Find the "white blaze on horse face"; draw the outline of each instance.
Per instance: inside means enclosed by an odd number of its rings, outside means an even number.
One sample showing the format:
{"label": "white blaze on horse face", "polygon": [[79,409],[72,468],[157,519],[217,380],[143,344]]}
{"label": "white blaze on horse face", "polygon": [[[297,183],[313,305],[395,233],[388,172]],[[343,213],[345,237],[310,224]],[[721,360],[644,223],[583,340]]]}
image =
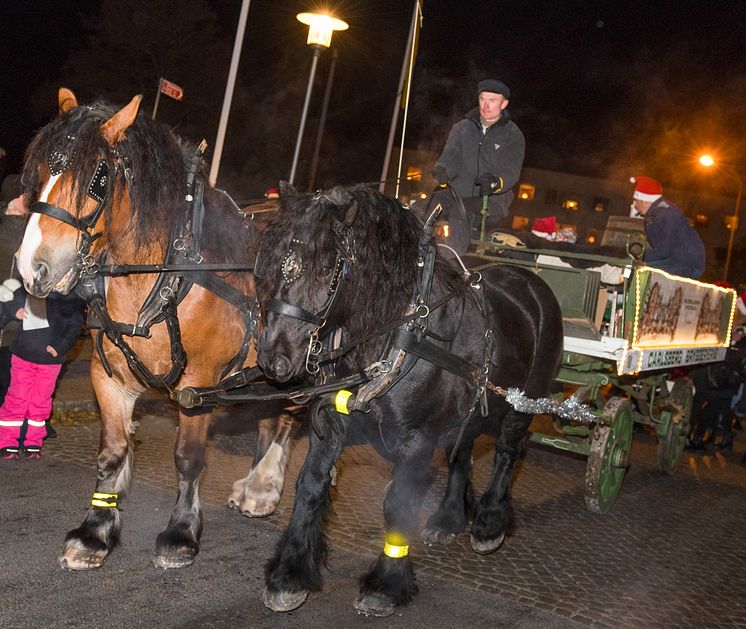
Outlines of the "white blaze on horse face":
{"label": "white blaze on horse face", "polygon": [[[42,234],[39,225],[40,213],[31,213],[24,235],[23,240],[16,254],[17,263],[19,272],[28,286],[32,285],[34,278],[32,263],[34,256],[42,240]],[[47,182],[39,198],[39,201],[46,202],[54,186],[60,177],[60,173],[51,177]]]}

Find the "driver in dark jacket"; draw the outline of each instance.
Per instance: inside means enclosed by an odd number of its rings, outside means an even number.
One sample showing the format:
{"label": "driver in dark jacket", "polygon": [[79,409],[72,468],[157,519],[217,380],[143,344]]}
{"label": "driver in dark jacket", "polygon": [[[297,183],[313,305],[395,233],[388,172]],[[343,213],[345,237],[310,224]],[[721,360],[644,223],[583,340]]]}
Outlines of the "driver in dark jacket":
{"label": "driver in dark jacket", "polygon": [[462,200],[474,227],[480,225],[483,196],[487,195],[489,216],[487,224],[489,228],[498,226],[500,219],[506,216],[514,195],[512,189],[518,183],[525,153],[525,139],[519,128],[510,118],[507,108],[510,97],[510,89],[502,82],[491,78],[478,83],[478,106],[467,113],[465,118],[452,126],[444,149],[433,170],[433,175],[439,183],[449,185]]}
{"label": "driver in dark jacket", "polygon": [[648,265],[682,277],[699,278],[705,271],[705,247],[698,233],[691,226],[688,219],[680,208],[662,197],[662,185],[651,177],[631,177],[631,182],[636,184],[633,196],[633,206],[637,213],[644,218],[645,232],[651,248],[645,252],[644,260]]}

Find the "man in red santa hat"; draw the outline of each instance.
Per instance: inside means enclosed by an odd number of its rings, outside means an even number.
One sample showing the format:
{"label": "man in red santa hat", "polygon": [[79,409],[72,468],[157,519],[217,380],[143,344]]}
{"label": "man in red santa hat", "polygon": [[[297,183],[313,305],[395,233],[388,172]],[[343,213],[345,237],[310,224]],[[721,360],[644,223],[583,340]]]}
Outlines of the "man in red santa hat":
{"label": "man in red santa hat", "polygon": [[700,236],[691,226],[688,219],[680,208],[663,197],[661,183],[649,177],[640,176],[629,179],[636,186],[633,195],[633,205],[638,214],[644,218],[646,236],[651,248],[645,252],[644,261],[649,265],[679,276],[694,278],[699,278],[705,270],[705,248]]}

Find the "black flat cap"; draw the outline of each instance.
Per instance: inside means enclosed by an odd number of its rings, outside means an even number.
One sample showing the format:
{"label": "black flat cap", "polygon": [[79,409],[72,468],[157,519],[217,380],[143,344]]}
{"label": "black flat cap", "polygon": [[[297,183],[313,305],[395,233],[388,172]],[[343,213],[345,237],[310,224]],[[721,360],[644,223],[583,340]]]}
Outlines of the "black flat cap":
{"label": "black flat cap", "polygon": [[508,86],[501,81],[494,79],[486,79],[479,82],[478,87],[478,94],[485,92],[495,93],[503,95],[506,99],[510,99],[510,90]]}

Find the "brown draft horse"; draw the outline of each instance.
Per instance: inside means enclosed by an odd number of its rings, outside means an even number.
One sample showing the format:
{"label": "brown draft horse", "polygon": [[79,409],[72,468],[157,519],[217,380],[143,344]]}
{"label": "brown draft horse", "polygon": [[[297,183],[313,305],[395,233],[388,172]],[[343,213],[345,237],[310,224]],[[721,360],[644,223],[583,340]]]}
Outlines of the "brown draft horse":
{"label": "brown draft horse", "polygon": [[[257,234],[225,194],[207,185],[198,162],[173,132],[138,112],[140,95],[120,110],[102,102],[80,107],[70,90],[59,90],[59,116],[37,133],[27,151],[24,173],[25,193],[32,212],[16,257],[27,291],[42,298],[54,289],[65,294],[78,284],[94,285],[103,265],[163,264],[175,248],[192,253],[189,261],[234,269],[221,272],[108,275],[99,281],[110,321],[107,333],[95,329],[91,376],[101,412],[101,435],[95,492],[83,524],[67,534],[64,550],[58,560],[63,568],[81,570],[100,567],[118,540],[122,523],[118,507],[131,477],[133,453],[133,407],[148,383],[141,375],[170,373],[172,377],[153,377],[173,393],[177,386],[211,387],[225,374],[247,362],[254,290],[252,274],[235,269],[253,264]],[[196,560],[202,524],[197,482],[205,464],[205,446],[212,409],[198,408],[180,410],[174,457],[179,479],[177,500],[167,528],[157,536],[153,564],[163,568],[185,567]],[[282,489],[289,442],[298,423],[284,412],[279,419],[261,419],[256,458],[247,477],[235,483],[228,503],[247,515],[264,516],[275,510]],[[204,226],[197,226],[191,199],[196,194],[204,197]],[[142,367],[138,378],[124,356],[128,349]],[[127,345],[121,352],[108,333],[115,327]],[[169,320],[168,304],[178,316]]]}

